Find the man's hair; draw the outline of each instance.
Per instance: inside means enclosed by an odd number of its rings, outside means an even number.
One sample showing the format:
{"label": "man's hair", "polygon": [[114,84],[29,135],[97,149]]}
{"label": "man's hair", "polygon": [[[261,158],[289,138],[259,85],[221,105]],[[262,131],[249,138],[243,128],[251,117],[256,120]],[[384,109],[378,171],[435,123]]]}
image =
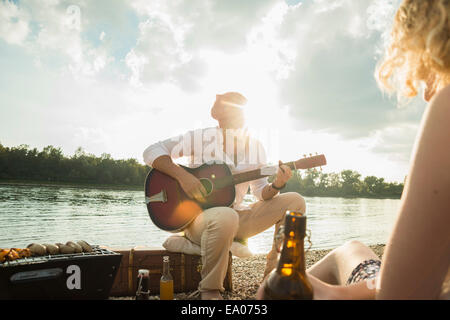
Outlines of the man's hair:
{"label": "man's hair", "polygon": [[221,95],[216,95],[216,101],[219,100],[222,102],[236,105],[241,106],[245,105],[247,103],[247,99],[240,93],[236,92],[228,92]]}
{"label": "man's hair", "polygon": [[247,99],[241,94],[237,92],[229,92],[222,94],[216,94],[216,100],[211,110],[211,115],[214,119],[218,120],[223,112],[228,108],[240,108],[247,103]]}

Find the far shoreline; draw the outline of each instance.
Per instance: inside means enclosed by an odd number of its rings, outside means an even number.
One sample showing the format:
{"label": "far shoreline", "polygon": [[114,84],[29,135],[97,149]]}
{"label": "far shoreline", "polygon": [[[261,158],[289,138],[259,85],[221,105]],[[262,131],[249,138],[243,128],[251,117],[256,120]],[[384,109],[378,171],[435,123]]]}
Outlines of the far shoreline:
{"label": "far shoreline", "polygon": [[[84,183],[57,181],[44,181],[22,180],[0,180],[0,186],[22,186],[45,187],[55,187],[78,188],[96,189],[107,190],[134,191],[144,191],[144,183],[142,186],[130,185],[99,184],[93,183]],[[376,196],[344,196],[322,195],[311,195],[301,194],[306,197],[331,198],[358,199],[398,200],[402,197]]]}
{"label": "far shoreline", "polygon": [[22,186],[45,187],[56,187],[79,188],[99,189],[112,190],[137,191],[144,191],[144,186],[122,185],[99,184],[91,183],[83,183],[56,181],[44,181],[22,180],[0,180],[0,186],[4,185],[7,186]]}

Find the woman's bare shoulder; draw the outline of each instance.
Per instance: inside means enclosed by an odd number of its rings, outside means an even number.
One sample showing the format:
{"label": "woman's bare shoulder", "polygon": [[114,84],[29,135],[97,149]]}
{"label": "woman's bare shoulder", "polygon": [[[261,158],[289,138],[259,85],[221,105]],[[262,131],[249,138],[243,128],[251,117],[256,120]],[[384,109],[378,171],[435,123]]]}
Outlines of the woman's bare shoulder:
{"label": "woman's bare shoulder", "polygon": [[441,140],[440,143],[448,143],[450,135],[450,86],[448,86],[436,93],[436,94],[430,102],[425,113],[422,125],[422,129],[427,133],[424,138],[428,137],[429,138]]}
{"label": "woman's bare shoulder", "polygon": [[[409,174],[410,180],[415,182],[410,187],[416,191],[416,200],[420,202],[424,203],[424,198],[429,199],[428,194],[425,190],[432,192],[439,190],[439,195],[445,195],[445,197],[432,197],[435,202],[427,205],[439,206],[448,206],[448,196],[450,193],[450,150],[448,147],[450,143],[450,85],[437,93],[430,102],[424,115],[419,134],[417,138]],[[448,207],[444,210],[448,212]]]}
{"label": "woman's bare shoulder", "polygon": [[450,85],[445,87],[438,92],[436,94],[430,102],[430,109],[435,112],[440,113],[445,113],[450,114]]}

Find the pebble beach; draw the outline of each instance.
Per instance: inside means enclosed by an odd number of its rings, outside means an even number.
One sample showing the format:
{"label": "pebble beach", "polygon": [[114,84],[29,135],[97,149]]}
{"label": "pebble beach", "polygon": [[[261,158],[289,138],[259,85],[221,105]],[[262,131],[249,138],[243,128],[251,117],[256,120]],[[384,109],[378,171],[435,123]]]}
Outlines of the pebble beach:
{"label": "pebble beach", "polygon": [[[232,276],[233,288],[232,292],[226,291],[221,295],[227,300],[254,300],[258,288],[263,276],[266,260],[266,255],[262,254],[256,254],[248,258],[243,258],[233,257],[232,272]],[[306,252],[306,266],[307,268],[314,264],[332,250],[313,250]],[[188,292],[186,293],[179,293],[174,295],[175,300],[197,300],[201,297],[193,292]],[[381,258],[384,251],[385,245],[379,244],[375,245],[371,245],[370,248]],[[118,300],[116,299],[125,300],[134,299],[134,297],[112,297],[109,299]],[[150,299],[154,300],[158,300],[160,296],[151,296]]]}

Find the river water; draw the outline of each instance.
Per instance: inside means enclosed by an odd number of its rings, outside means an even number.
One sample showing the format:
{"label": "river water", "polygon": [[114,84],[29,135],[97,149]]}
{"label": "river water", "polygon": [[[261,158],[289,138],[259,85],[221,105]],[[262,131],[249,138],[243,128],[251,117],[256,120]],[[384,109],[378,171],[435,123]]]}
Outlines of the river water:
{"label": "river water", "polygon": [[[142,191],[113,190],[86,188],[38,186],[0,185],[0,248],[24,247],[33,242],[44,243],[51,243],[71,241],[83,239],[92,244],[104,245],[113,247],[150,246],[161,246],[164,240],[171,234],[155,227],[148,216]],[[394,223],[400,201],[388,199],[355,199],[312,197],[305,197],[307,204],[308,227],[311,231],[312,249],[326,249],[338,246],[349,240],[356,239],[368,244],[385,243]],[[270,250],[273,237],[273,227],[249,240],[249,248],[254,253],[265,253]],[[252,196],[247,196],[245,201],[252,202]]]}

